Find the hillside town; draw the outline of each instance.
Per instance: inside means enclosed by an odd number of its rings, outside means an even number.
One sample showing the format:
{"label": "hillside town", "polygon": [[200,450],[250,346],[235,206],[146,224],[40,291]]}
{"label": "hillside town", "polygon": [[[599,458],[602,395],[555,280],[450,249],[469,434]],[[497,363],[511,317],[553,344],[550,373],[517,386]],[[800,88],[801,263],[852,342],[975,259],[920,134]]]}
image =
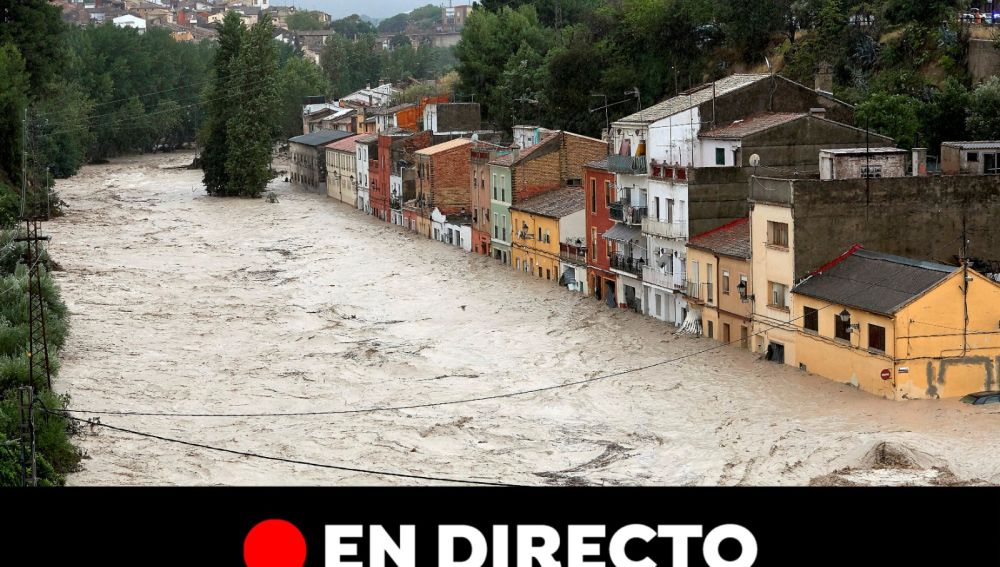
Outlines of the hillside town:
{"label": "hillside town", "polygon": [[478,104],[426,98],[412,104],[394,104],[391,84],[364,89],[334,102],[311,101],[303,107],[303,135],[290,138],[289,180],[304,190],[319,193],[387,223],[469,253],[489,256],[499,266],[591,298],[613,309],[627,309],[662,322],[663,333],[691,333],[743,348],[770,362],[787,365],[888,399],[955,398],[1000,387],[1000,266],[984,259],[1000,257],[1000,233],[989,230],[997,196],[1000,141],[949,141],[942,144],[940,166],[929,170],[926,148],[899,149],[891,139],[856,126],[853,107],[832,96],[828,76],[818,72],[814,87],[769,74],[737,74],[694,88],[613,122],[600,139],[529,125],[516,125],[510,133],[482,129]]}

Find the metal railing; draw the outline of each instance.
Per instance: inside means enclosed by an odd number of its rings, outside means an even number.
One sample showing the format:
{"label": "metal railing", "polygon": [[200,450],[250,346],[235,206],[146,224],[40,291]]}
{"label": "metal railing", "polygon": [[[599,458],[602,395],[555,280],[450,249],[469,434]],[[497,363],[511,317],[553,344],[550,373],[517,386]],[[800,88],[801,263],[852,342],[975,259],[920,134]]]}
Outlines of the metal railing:
{"label": "metal railing", "polygon": [[642,230],[644,233],[665,238],[676,239],[683,239],[688,237],[688,227],[687,222],[664,222],[648,216],[642,219]]}
{"label": "metal railing", "polygon": [[638,279],[642,279],[643,269],[646,263],[644,259],[640,258],[635,258],[628,256],[617,254],[610,257],[610,267],[612,268],[632,275]]}
{"label": "metal railing", "polygon": [[574,264],[585,265],[587,261],[587,252],[585,248],[574,251],[566,250],[560,250],[560,259]]}
{"label": "metal railing", "polygon": [[648,170],[647,165],[647,160],[646,156],[634,156],[608,155],[608,170],[615,173],[634,175],[639,175],[646,174]]}
{"label": "metal railing", "polygon": [[647,206],[634,206],[624,201],[610,203],[609,209],[609,216],[612,220],[624,222],[630,225],[640,225],[648,210]]}
{"label": "metal railing", "polygon": [[685,275],[683,272],[675,273],[665,272],[660,268],[652,266],[644,266],[642,272],[642,277],[643,281],[669,289],[683,289],[685,282]]}

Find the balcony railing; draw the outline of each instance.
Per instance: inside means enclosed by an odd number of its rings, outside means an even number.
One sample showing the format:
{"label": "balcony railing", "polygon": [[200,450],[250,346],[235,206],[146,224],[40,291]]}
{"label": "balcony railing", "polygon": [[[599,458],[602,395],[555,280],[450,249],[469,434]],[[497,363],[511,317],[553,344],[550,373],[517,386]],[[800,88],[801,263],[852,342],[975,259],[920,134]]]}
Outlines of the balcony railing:
{"label": "balcony railing", "polygon": [[685,276],[684,272],[666,273],[659,268],[652,266],[644,266],[642,277],[643,281],[668,289],[681,290],[685,290]]}
{"label": "balcony railing", "polygon": [[634,206],[623,200],[624,201],[614,202],[609,206],[609,217],[613,220],[623,222],[632,225],[640,225],[648,210],[647,206]]}
{"label": "balcony railing", "polygon": [[647,217],[642,219],[642,230],[644,233],[665,238],[676,239],[683,239],[688,237],[688,227],[686,222],[664,222],[657,219]]}
{"label": "balcony railing", "polygon": [[585,265],[587,261],[587,252],[586,248],[573,250],[565,249],[560,250],[560,259],[567,262],[580,265]]}
{"label": "balcony railing", "polygon": [[624,221],[624,206],[619,202],[617,203],[611,203],[609,207],[609,216],[611,220],[618,221]]}
{"label": "balcony railing", "polygon": [[642,175],[647,173],[647,160],[646,156],[634,156],[608,155],[608,170],[615,173],[634,175]]}
{"label": "balcony railing", "polygon": [[610,257],[610,268],[628,273],[632,275],[638,279],[642,279],[643,273],[643,268],[646,263],[644,259],[617,254]]}

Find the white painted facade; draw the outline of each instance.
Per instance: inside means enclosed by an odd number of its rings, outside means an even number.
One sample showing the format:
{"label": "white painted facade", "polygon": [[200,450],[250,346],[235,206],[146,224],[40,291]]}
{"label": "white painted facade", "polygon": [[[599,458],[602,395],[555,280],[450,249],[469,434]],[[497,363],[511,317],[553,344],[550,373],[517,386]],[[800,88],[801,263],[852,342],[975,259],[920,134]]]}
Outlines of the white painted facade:
{"label": "white painted facade", "polygon": [[[635,155],[639,145],[643,144],[647,162],[647,173],[639,175],[615,174],[619,198],[627,197],[632,205],[647,208],[642,224],[643,238],[640,251],[633,250],[633,257],[642,257],[645,261],[642,281],[619,274],[618,304],[625,303],[626,286],[638,286],[636,296],[640,301],[643,313],[676,326],[682,324],[689,308],[683,294],[687,254],[685,245],[689,236],[687,168],[700,166],[704,150],[698,136],[701,126],[700,111],[694,107],[650,123],[620,122],[613,124],[610,134],[613,150],[618,153],[624,140],[628,140],[630,154]],[[654,164],[670,172],[669,176],[663,173],[654,176]]]}
{"label": "white painted facade", "polygon": [[113,22],[116,27],[123,28],[129,28],[136,29],[139,34],[143,34],[147,28],[146,20],[132,15],[123,15],[113,19]]}
{"label": "white painted facade", "polygon": [[446,221],[444,224],[443,241],[452,245],[460,248],[467,252],[471,252],[472,248],[472,227],[468,224],[456,224]]}
{"label": "white painted facade", "polygon": [[741,147],[741,139],[704,139],[699,145],[700,147],[694,167],[732,167],[736,165],[738,151]]}
{"label": "white painted facade", "polygon": [[[390,185],[389,189],[390,197],[390,205],[393,199],[402,199],[402,176],[397,174],[392,174],[390,177]],[[403,221],[402,208],[394,209],[390,207],[390,220],[391,224],[403,226]]]}
{"label": "white painted facade", "polygon": [[430,216],[431,222],[431,239],[443,242],[447,242],[446,238],[447,234],[445,228],[446,216],[441,213],[439,209],[436,206],[432,211]]}
{"label": "white painted facade", "polygon": [[357,208],[367,214],[371,214],[371,209],[369,197],[369,181],[368,177],[369,167],[369,145],[356,142],[357,172],[357,191],[358,195]]}

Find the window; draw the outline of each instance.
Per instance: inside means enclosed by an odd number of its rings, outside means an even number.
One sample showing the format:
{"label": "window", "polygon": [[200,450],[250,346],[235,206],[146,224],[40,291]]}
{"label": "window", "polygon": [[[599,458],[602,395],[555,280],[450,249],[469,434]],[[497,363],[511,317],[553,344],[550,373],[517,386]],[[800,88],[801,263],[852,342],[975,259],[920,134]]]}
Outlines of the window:
{"label": "window", "polygon": [[786,298],[787,287],[783,284],[773,282],[769,282],[770,293],[769,296],[769,306],[772,307],[782,309],[787,309]]}
{"label": "window", "polygon": [[729,324],[724,323],[722,326],[722,341],[727,344],[731,342],[731,330]]}
{"label": "window", "polygon": [[543,275],[543,269],[540,265],[538,268],[538,276],[540,279]]}
{"label": "window", "polygon": [[674,204],[674,199],[666,199],[666,222],[672,224],[674,216],[673,214]]}
{"label": "window", "polygon": [[788,248],[788,225],[784,223],[768,221],[768,245]]}
{"label": "window", "polygon": [[712,321],[708,321],[707,324],[707,337],[710,338],[714,338],[714,325]]}
{"label": "window", "polygon": [[868,348],[873,351],[884,352],[886,351],[885,338],[885,328],[877,325],[869,324],[868,327]]}
{"label": "window", "polygon": [[803,307],[803,329],[814,332],[818,332],[818,310],[811,307]]}
{"label": "window", "polygon": [[660,220],[660,197],[654,197],[654,203],[653,214],[652,218],[655,220]]}
{"label": "window", "polygon": [[543,236],[542,229],[539,225],[538,229],[538,233],[537,240],[540,244],[543,240]]}
{"label": "window", "polygon": [[726,295],[730,295],[730,275],[728,271],[722,271],[722,283],[721,281],[722,288],[722,293]]}
{"label": "window", "polygon": [[612,196],[611,181],[605,181],[605,188],[606,206],[610,206],[612,200]]}
{"label": "window", "polygon": [[860,178],[882,178],[882,167],[879,163],[875,165],[868,165],[860,167]]}
{"label": "window", "polygon": [[850,342],[849,323],[843,322],[838,314],[833,315],[835,323],[835,338],[841,340]]}
{"label": "window", "polygon": [[591,189],[590,198],[591,210],[592,214],[596,214],[596,179],[591,177]]}
{"label": "window", "polygon": [[496,174],[493,174],[492,178],[493,192],[493,198],[494,200],[498,200],[497,186],[497,178]]}
{"label": "window", "polygon": [[724,148],[715,148],[715,157],[716,165],[726,165],[726,152]]}
{"label": "window", "polygon": [[591,256],[592,260],[596,261],[597,257],[597,246],[598,242],[597,237],[597,227],[592,227],[592,235],[591,242],[592,240],[591,252]]}
{"label": "window", "polygon": [[547,280],[551,280],[551,272],[550,268],[545,270],[546,274],[546,278]]}
{"label": "window", "polygon": [[502,201],[506,201],[507,199],[505,192],[505,175],[501,175],[500,178],[500,198]]}
{"label": "window", "polygon": [[551,242],[550,237],[551,239],[550,231],[546,230],[544,234],[544,243],[546,243],[547,244]]}
{"label": "window", "polygon": [[978,162],[979,160],[979,156],[978,152],[972,152],[968,153],[967,161],[970,162]]}
{"label": "window", "polygon": [[709,303],[714,302],[713,277],[713,264],[706,264],[706,287],[707,289],[706,294],[706,298]]}
{"label": "window", "polygon": [[749,333],[747,327],[741,325],[740,330],[741,344],[741,348],[745,349],[749,349]]}

